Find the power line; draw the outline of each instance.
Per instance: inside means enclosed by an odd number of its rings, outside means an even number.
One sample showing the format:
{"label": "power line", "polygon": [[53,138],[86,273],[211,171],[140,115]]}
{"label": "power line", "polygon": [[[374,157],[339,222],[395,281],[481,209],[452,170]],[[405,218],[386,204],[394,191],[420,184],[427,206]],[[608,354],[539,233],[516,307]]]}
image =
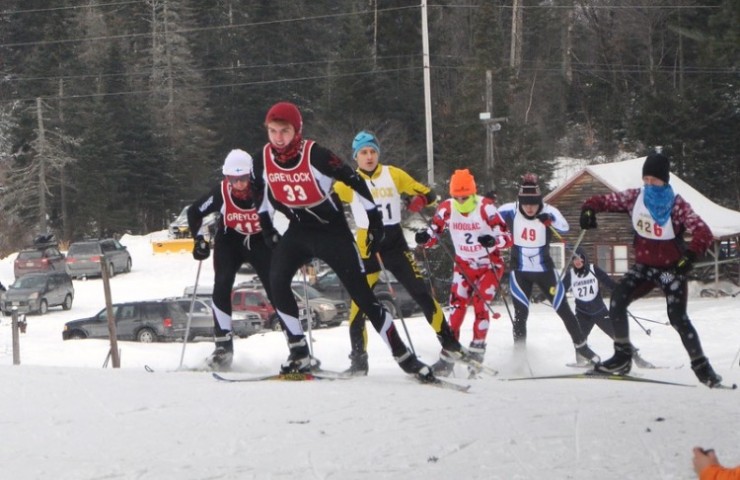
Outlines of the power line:
{"label": "power line", "polygon": [[8,11],[0,11],[0,15],[9,15],[33,13],[39,13],[63,10],[70,10],[97,7],[119,6],[132,4],[143,3],[143,0],[135,0],[131,1],[119,2],[111,3],[89,4],[73,6],[68,6],[32,9]]}
{"label": "power line", "polygon": [[[308,21],[313,21],[334,18],[339,18],[367,14],[375,14],[374,10],[366,10],[358,12],[342,13],[310,16],[279,20],[272,20],[226,25],[186,28],[170,31],[169,34],[181,34],[252,27],[266,26]],[[50,45],[87,42],[92,42],[116,40],[128,38],[152,37],[152,32],[104,36],[51,40],[45,40],[25,42],[19,42],[0,44],[0,48],[10,48],[12,47]],[[379,13],[394,12],[418,8],[418,6],[410,6],[406,7],[397,7],[381,9],[376,10]]]}
{"label": "power line", "polygon": [[[287,19],[214,26],[188,28],[171,31],[170,34],[180,34],[251,27],[338,18],[353,16],[394,12],[420,8],[419,5],[411,6],[383,8],[382,9],[319,15]],[[661,9],[718,9],[722,6],[702,5],[664,5],[617,6],[613,5],[590,5],[586,7],[558,5],[531,5],[519,7],[525,9],[575,9],[579,8],[623,10],[634,9],[656,10]],[[46,40],[0,44],[0,48],[46,45],[99,41],[108,41],[129,38],[152,37],[151,32],[115,35],[52,40]],[[124,2],[90,5],[59,7],[46,9],[24,10],[5,12],[0,12],[1,15],[11,15],[19,13],[42,12],[57,10],[87,8],[101,6],[116,6],[141,3],[141,1]],[[455,8],[478,9],[482,6],[460,5],[428,5],[432,8]],[[501,9],[512,9],[508,6],[497,6]]]}

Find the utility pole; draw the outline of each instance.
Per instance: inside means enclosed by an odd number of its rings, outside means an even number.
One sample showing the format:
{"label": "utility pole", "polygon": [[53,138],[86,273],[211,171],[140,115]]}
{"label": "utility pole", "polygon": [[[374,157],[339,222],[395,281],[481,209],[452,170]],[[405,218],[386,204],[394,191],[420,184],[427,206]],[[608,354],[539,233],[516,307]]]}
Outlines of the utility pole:
{"label": "utility pole", "polygon": [[429,48],[427,8],[427,0],[422,0],[421,4],[422,24],[423,65],[424,94],[425,106],[426,140],[428,183],[429,187],[435,185],[433,145],[432,120],[430,82],[430,71]]}
{"label": "utility pole", "polygon": [[38,137],[38,143],[39,147],[36,153],[36,157],[39,166],[38,175],[39,213],[39,233],[44,234],[48,233],[47,218],[46,194],[47,190],[45,168],[45,157],[46,153],[45,149],[46,145],[43,117],[42,102],[40,97],[36,98],[37,113]]}
{"label": "utility pole", "polygon": [[494,153],[494,147],[493,136],[494,132],[501,130],[501,122],[507,122],[507,117],[492,118],[493,103],[492,80],[492,70],[486,70],[486,111],[479,114],[480,119],[486,128],[486,179],[488,183],[488,191],[496,189],[494,173],[495,164]]}

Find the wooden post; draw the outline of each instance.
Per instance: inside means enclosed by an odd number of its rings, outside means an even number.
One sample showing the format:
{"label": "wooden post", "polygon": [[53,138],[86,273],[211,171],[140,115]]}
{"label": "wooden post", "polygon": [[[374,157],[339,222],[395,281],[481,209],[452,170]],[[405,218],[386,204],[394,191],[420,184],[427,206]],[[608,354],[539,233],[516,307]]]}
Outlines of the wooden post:
{"label": "wooden post", "polygon": [[113,368],[120,368],[120,358],[117,343],[117,333],[115,319],[112,307],[110,284],[109,278],[108,265],[105,256],[101,256],[101,272],[104,288],[109,333],[110,343],[110,349],[109,353],[111,357]]}
{"label": "wooden post", "polygon": [[13,365],[20,365],[20,355],[19,334],[18,315],[18,311],[16,307],[12,307],[12,337],[13,359]]}

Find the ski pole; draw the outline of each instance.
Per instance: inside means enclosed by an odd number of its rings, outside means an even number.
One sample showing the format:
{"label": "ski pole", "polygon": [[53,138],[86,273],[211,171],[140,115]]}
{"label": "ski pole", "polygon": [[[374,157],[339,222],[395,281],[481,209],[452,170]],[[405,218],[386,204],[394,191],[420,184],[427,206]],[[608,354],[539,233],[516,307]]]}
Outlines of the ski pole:
{"label": "ski pole", "polygon": [[424,260],[425,266],[427,273],[427,279],[432,296],[436,299],[437,298],[436,294],[432,280],[432,274],[426,250],[422,247],[421,249]]}
{"label": "ski pole", "polygon": [[646,329],[632,313],[627,310],[627,314],[637,323],[644,332],[649,336],[651,335],[651,331],[650,329]]}
{"label": "ski pole", "polygon": [[[648,322],[657,324],[662,325],[670,325],[670,323],[669,321],[665,322],[662,322],[647,318],[633,315],[635,317],[634,318]],[[632,315],[631,312],[630,315]]]}
{"label": "ski pole", "polygon": [[[587,231],[586,229],[583,229],[579,235],[574,246],[571,252],[575,252],[578,248],[583,240]],[[564,264],[563,269],[560,274],[560,278],[564,277],[570,263],[570,261],[564,261]]]}
{"label": "ski pole", "polygon": [[198,263],[196,278],[189,309],[188,318],[186,327],[185,334],[183,341],[183,345],[179,364],[178,369],[182,367],[190,330],[194,308],[195,298],[196,300],[197,291],[202,264],[202,259]]}
{"label": "ski pole", "polygon": [[[480,291],[475,283],[471,281],[471,280],[463,268],[449,251],[443,243],[439,242],[438,244],[449,258],[452,261],[453,265],[457,265],[460,267],[459,271],[468,283],[475,294],[482,299],[483,297]],[[433,230],[430,222],[425,215],[421,212],[417,212],[425,222],[428,228]],[[484,302],[487,308],[494,318],[500,315],[493,311],[492,307],[486,302]]]}
{"label": "ski pole", "polygon": [[394,290],[391,284],[386,270],[380,254],[379,252],[376,252],[376,257],[380,266],[382,272],[388,289],[391,294],[393,303],[397,311],[406,335],[408,339],[410,349],[412,354],[416,355],[410,335],[408,330],[406,324],[400,305],[396,301],[396,295]]}
{"label": "ski pole", "polygon": [[308,337],[309,353],[312,358],[313,356],[313,339],[312,335],[313,313],[310,307],[309,301],[308,288],[308,284],[306,274],[306,267],[305,265],[301,268],[303,280],[303,286],[305,302],[308,317],[307,322]]}

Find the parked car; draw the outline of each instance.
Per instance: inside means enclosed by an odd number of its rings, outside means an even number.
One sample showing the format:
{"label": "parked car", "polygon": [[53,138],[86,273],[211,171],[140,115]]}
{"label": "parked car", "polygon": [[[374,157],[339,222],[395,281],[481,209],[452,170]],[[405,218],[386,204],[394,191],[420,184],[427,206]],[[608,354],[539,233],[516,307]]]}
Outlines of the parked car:
{"label": "parked car", "polygon": [[[183,339],[187,321],[187,314],[176,300],[152,300],[113,304],[112,309],[116,324],[118,340],[131,340],[146,343],[161,341],[173,341]],[[65,323],[62,335],[63,340],[94,338],[109,338],[107,310],[104,308],[93,317],[75,320]]]}
{"label": "parked car", "polygon": [[31,312],[43,315],[47,313],[49,307],[60,306],[65,310],[71,309],[74,298],[74,289],[72,280],[66,272],[51,271],[40,273],[30,273],[22,276],[14,281],[2,297],[2,310],[7,315],[11,315],[13,307],[17,308],[19,313],[27,313]]}
{"label": "parked car", "polygon": [[28,273],[56,271],[63,272],[66,270],[65,256],[59,249],[57,242],[53,238],[53,236],[44,236],[36,239],[33,246],[21,250],[18,254],[14,262],[14,274],[16,279]]}
{"label": "parked car", "polygon": [[[400,318],[398,310],[405,316],[411,316],[421,309],[400,282],[389,271],[381,272],[379,281],[375,285],[374,292],[377,297],[395,318]],[[327,270],[317,275],[315,283],[312,286],[321,293],[324,297],[337,300],[341,300],[350,305],[351,300],[347,291],[341,283],[336,273],[332,270]],[[386,278],[390,281],[393,293],[389,290]]]}
{"label": "parked car", "polygon": [[109,238],[100,240],[90,240],[74,242],[69,247],[66,259],[66,267],[69,274],[74,278],[82,278],[90,276],[100,276],[102,272],[101,265],[106,265],[109,277],[113,277],[117,273],[127,273],[131,271],[132,263],[132,258],[126,247],[117,240]]}
{"label": "parked car", "polygon": [[[268,299],[266,292],[260,283],[241,283],[234,288],[232,292],[232,306],[233,312],[241,312],[248,311],[257,313],[261,316],[263,323],[265,329],[276,330],[281,330],[281,326],[276,311]],[[305,330],[308,325],[308,311],[305,305],[300,298],[296,298],[299,308],[299,316]],[[312,327],[317,326],[312,323]]]}
{"label": "parked car", "polygon": [[[189,228],[187,216],[187,211],[189,207],[186,205],[174,221],[170,223],[168,230],[170,237],[174,239],[186,238],[190,238],[191,234]],[[213,238],[216,228],[216,223],[218,219],[218,213],[214,212],[204,217],[202,223],[201,229],[199,233]]]}
{"label": "parked car", "polygon": [[344,321],[349,319],[349,303],[343,300],[334,300],[327,298],[320,292],[311,286],[306,285],[302,282],[294,282],[292,286],[294,293],[304,300],[307,292],[308,302],[314,322],[313,326],[322,327],[327,327],[338,326]]}
{"label": "parked car", "polygon": [[[192,297],[182,297],[175,299],[185,311],[188,315],[190,311],[191,302],[193,302],[193,313],[188,340],[191,341],[198,337],[207,337],[213,340],[214,334],[214,323],[211,299],[207,299],[197,298],[193,301]],[[232,315],[232,330],[234,334],[239,337],[244,338],[259,332],[263,329],[263,324],[262,319],[259,314],[251,312],[234,312]]]}

